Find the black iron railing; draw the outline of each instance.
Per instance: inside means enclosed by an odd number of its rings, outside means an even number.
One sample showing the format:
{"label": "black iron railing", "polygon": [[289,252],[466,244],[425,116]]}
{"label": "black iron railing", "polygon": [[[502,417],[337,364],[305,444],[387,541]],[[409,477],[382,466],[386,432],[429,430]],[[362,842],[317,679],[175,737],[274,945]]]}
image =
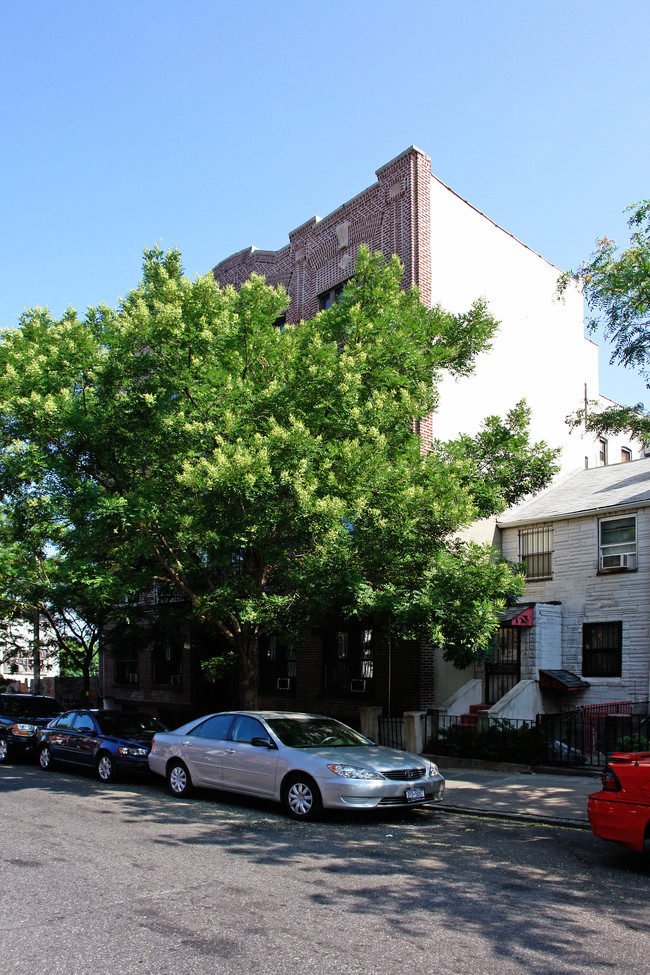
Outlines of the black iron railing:
{"label": "black iron railing", "polygon": [[400,749],[404,749],[405,745],[404,722],[404,717],[379,717],[379,738],[378,743],[385,746]]}
{"label": "black iron railing", "polygon": [[492,718],[486,715],[479,717],[426,715],[425,750],[430,753],[449,756],[538,765],[602,767],[614,751],[650,751],[650,706],[648,702],[612,702],[607,704],[588,706],[561,713],[540,714],[533,720]]}

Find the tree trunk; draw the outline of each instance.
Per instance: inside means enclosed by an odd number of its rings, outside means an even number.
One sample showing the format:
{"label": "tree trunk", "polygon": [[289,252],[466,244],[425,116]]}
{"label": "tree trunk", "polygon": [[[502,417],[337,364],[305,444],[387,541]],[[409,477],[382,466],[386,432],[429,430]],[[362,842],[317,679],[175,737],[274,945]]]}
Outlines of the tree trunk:
{"label": "tree trunk", "polygon": [[256,710],[258,705],[259,670],[258,659],[258,639],[255,633],[243,633],[237,643],[238,683],[239,708]]}
{"label": "tree trunk", "polygon": [[85,707],[90,707],[90,662],[85,656],[82,665],[83,691],[84,693]]}

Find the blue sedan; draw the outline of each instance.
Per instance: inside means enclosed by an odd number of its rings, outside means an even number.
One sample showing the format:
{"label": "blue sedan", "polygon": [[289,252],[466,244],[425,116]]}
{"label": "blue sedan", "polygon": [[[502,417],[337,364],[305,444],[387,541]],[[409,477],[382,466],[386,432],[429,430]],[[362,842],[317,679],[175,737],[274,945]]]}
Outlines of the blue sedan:
{"label": "blue sedan", "polygon": [[122,773],[146,773],[148,769],[148,760],[153,734],[166,731],[166,726],[156,718],[148,715],[114,710],[71,710],[60,715],[39,732],[38,752],[40,765],[44,769],[49,769],[57,762],[82,766],[95,770],[101,781],[108,783]]}

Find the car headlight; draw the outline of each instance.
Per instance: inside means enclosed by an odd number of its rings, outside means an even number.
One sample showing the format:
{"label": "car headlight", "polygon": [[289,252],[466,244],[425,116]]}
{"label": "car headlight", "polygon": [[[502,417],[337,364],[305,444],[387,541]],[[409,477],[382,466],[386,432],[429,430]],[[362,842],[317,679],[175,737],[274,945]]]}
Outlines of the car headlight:
{"label": "car headlight", "polygon": [[336,774],[347,778],[367,780],[380,780],[384,778],[381,774],[365,768],[341,764],[331,764],[326,767]]}
{"label": "car headlight", "polygon": [[118,748],[118,754],[125,756],[136,757],[147,757],[148,753],[147,749],[140,747],[136,747],[122,746]]}
{"label": "car headlight", "polygon": [[32,736],[36,735],[38,728],[34,725],[26,723],[17,723],[12,726],[12,733],[17,736]]}
{"label": "car headlight", "polygon": [[435,763],[428,763],[427,773],[427,777],[435,777],[439,775],[439,769]]}

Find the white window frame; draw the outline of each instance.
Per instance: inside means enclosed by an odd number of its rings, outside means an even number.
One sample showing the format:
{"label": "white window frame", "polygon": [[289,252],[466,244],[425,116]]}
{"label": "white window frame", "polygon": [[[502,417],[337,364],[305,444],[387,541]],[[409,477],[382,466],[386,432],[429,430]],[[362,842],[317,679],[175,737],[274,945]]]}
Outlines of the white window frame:
{"label": "white window frame", "polygon": [[[637,514],[626,514],[599,519],[598,528],[598,550],[599,558],[598,563],[600,572],[629,571],[637,568]],[[632,521],[634,528],[634,540],[615,542],[603,542],[603,526],[626,521]]]}

